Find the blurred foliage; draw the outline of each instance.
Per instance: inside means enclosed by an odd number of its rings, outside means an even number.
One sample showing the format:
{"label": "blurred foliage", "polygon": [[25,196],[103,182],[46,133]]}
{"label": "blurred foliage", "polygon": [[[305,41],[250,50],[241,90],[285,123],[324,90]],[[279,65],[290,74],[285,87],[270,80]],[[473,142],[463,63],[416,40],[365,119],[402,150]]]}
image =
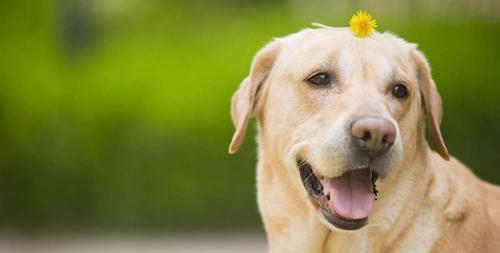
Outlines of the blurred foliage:
{"label": "blurred foliage", "polygon": [[[3,54],[0,66],[0,225],[4,228],[38,229],[42,228],[165,229],[214,227],[221,228],[256,228],[260,226],[255,200],[255,145],[249,137],[242,150],[235,156],[227,156],[227,147],[233,129],[229,116],[229,100],[242,78],[246,75],[253,55],[261,46],[274,37],[294,32],[314,21],[344,27],[355,6],[336,16],[322,9],[297,11],[297,6],[283,1],[268,3],[217,1],[188,3],[168,1],[32,1],[28,2],[5,0],[0,2],[0,50]],[[435,79],[444,101],[443,133],[450,152],[472,168],[481,178],[500,184],[500,82],[498,76],[500,53],[500,27],[498,21],[471,17],[464,19],[431,18],[423,13],[414,13],[402,23],[400,18],[382,13],[373,13],[380,25],[380,30],[390,30],[410,41],[417,42],[430,61]]]}

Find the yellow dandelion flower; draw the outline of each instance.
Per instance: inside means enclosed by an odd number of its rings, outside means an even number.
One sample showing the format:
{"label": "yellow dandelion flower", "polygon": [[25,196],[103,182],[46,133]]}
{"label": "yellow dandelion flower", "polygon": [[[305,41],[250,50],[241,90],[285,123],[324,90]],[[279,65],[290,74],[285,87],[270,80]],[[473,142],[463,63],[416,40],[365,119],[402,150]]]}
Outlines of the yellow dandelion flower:
{"label": "yellow dandelion flower", "polygon": [[377,26],[376,20],[373,19],[371,15],[366,12],[360,10],[350,18],[350,26],[352,33],[356,36],[361,38],[372,35],[375,30]]}

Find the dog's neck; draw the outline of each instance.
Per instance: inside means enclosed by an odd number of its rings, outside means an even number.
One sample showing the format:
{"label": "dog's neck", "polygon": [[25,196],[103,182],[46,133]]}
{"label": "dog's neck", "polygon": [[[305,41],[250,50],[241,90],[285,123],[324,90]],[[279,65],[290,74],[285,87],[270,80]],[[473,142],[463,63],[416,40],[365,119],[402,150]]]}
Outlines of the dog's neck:
{"label": "dog's neck", "polygon": [[[427,231],[432,234],[433,220],[418,220],[423,216],[414,210],[431,210],[425,196],[429,194],[432,176],[430,150],[423,148],[424,152],[418,152],[414,162],[406,168],[401,169],[390,181],[378,183],[379,193],[375,208],[370,216],[368,225],[361,229],[354,231],[343,231],[327,226],[320,221],[319,213],[309,200],[307,194],[303,189],[298,178],[293,178],[294,173],[290,173],[284,161],[277,160],[278,156],[268,155],[265,150],[259,149],[258,180],[258,196],[259,208],[262,215],[268,236],[271,252],[336,252],[335,249],[350,249],[354,252],[366,252],[366,248],[373,250],[368,252],[404,252],[404,245],[419,244],[417,248],[428,248],[432,247],[432,241],[425,241],[424,235],[413,235],[416,226],[428,226]],[[419,241],[409,241],[402,243],[409,238],[423,238]],[[397,242],[397,249],[393,242]]]}

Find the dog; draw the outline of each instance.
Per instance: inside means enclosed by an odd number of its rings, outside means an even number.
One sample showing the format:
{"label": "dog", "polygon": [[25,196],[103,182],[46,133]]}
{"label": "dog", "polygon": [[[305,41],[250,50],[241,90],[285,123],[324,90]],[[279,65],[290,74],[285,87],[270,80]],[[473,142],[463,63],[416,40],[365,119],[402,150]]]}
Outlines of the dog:
{"label": "dog", "polygon": [[[450,158],[439,128],[442,114],[441,99],[433,80],[427,60],[415,45],[387,32],[374,34],[366,38],[355,37],[347,28],[324,27],[317,29],[305,29],[285,37],[275,39],[262,48],[255,56],[249,74],[232,97],[231,116],[236,129],[229,147],[229,153],[236,152],[244,140],[247,125],[251,117],[257,117],[258,137],[257,191],[258,204],[268,239],[270,252],[455,252],[500,252],[500,188],[480,180],[455,158]],[[430,138],[425,137],[426,128]]]}

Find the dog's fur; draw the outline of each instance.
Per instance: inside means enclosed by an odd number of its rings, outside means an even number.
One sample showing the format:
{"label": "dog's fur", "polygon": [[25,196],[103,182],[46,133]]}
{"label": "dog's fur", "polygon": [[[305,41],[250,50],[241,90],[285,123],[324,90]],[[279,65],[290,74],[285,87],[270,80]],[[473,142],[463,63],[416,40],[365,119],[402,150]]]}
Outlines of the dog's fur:
{"label": "dog's fur", "polygon": [[[258,118],[258,203],[268,237],[271,252],[458,252],[500,252],[500,188],[479,180],[459,161],[449,157],[439,129],[441,117],[441,101],[431,77],[427,60],[413,45],[389,33],[377,33],[367,38],[357,38],[346,28],[323,28],[319,29],[306,29],[283,38],[275,39],[258,52],[253,62],[250,73],[233,97],[231,114],[236,128],[229,150],[233,154],[243,142],[246,126],[251,116]],[[300,158],[309,160],[321,175],[331,177],[339,176],[353,165],[346,127],[353,118],[362,115],[374,115],[384,117],[396,125],[397,138],[387,157],[379,163],[387,174],[378,182],[379,194],[366,226],[356,231],[345,231],[334,227],[323,218],[302,184],[296,162]],[[333,84],[326,88],[313,87],[305,81],[312,72],[330,70],[335,76]],[[402,101],[390,96],[390,86],[395,82],[403,82],[409,89],[409,97]],[[426,120],[428,126],[435,153],[429,147],[423,134]]]}

